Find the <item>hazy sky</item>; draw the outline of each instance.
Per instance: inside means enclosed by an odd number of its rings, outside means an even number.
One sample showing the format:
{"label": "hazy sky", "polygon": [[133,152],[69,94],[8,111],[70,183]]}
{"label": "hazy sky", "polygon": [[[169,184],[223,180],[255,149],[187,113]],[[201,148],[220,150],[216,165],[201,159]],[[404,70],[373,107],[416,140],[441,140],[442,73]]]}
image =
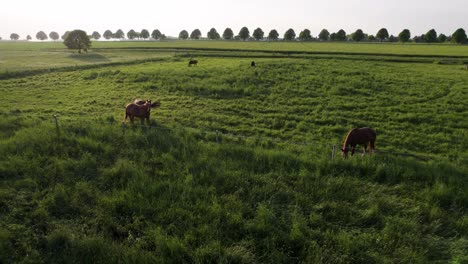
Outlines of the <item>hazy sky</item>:
{"label": "hazy sky", "polygon": [[204,36],[214,26],[221,35],[226,27],[231,27],[236,35],[242,26],[247,26],[252,34],[254,28],[261,27],[266,35],[272,29],[277,29],[281,36],[289,28],[293,28],[297,34],[306,27],[312,31],[313,36],[317,36],[323,27],[334,33],[342,28],[349,34],[359,28],[370,34],[375,34],[382,27],[387,28],[390,34],[397,35],[404,28],[409,28],[413,35],[424,33],[434,27],[438,33],[451,34],[457,29],[461,27],[468,31],[468,0],[330,0],[326,1],[308,0],[229,0],[225,1],[205,0],[179,0],[161,1],[153,0],[111,1],[89,0],[72,1],[54,0],[8,0],[2,2],[0,12],[0,37],[8,40],[11,33],[18,33],[23,40],[28,33],[35,39],[36,33],[41,30],[46,32],[55,31],[62,35],[65,30],[82,29],[91,34],[93,30],[102,33],[109,28],[113,32],[120,28],[126,33],[131,29],[137,31],[158,29],[168,36],[177,36],[183,28],[190,32],[198,27]]}

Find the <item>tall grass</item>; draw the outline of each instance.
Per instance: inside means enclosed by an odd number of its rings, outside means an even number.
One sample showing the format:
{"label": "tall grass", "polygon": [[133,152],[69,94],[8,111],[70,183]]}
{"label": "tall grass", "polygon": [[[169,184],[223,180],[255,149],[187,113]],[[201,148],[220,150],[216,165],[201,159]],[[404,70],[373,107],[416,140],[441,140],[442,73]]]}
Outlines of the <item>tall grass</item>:
{"label": "tall grass", "polygon": [[318,144],[339,144],[349,129],[355,127],[370,126],[378,131],[377,148],[382,151],[404,153],[425,158],[448,159],[462,164],[467,160],[466,112],[465,108],[467,75],[459,66],[364,61],[358,62],[339,60],[267,59],[257,61],[258,67],[251,69],[247,59],[210,59],[202,59],[199,66],[188,68],[185,60],[164,60],[129,66],[117,66],[68,72],[58,72],[29,77],[0,81],[0,88],[8,104],[0,105],[0,113],[28,117],[41,116],[45,119],[56,112],[61,120],[87,119],[94,116],[121,121],[125,104],[139,97],[162,100],[162,107],[154,111],[152,119],[169,126],[191,127],[209,132],[217,131],[245,136],[293,142],[314,142]]}
{"label": "tall grass", "polygon": [[[466,232],[466,213],[468,201],[465,167],[460,168],[444,162],[423,162],[384,155],[331,161],[327,155],[318,155],[304,147],[289,150],[271,145],[267,148],[251,143],[211,142],[200,135],[178,130],[129,127],[123,134],[121,126],[87,122],[62,124],[58,139],[53,123],[6,128],[0,146],[0,155],[5,158],[0,161],[2,217],[0,221],[2,241],[0,255],[2,262],[55,262],[81,260],[96,262],[134,261],[143,262],[235,262],[242,263],[315,261],[325,263],[374,262],[389,261],[416,262],[466,260],[462,233]],[[4,120],[14,124],[16,118]]]}

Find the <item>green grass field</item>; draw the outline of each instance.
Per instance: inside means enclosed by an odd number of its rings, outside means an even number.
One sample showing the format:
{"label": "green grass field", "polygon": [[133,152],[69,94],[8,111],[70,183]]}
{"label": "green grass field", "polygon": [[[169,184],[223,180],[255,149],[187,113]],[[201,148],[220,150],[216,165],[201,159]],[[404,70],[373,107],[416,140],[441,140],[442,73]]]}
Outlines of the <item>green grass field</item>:
{"label": "green grass field", "polygon": [[[61,49],[42,42],[32,50],[28,43],[0,47],[25,55],[29,52],[40,55],[31,58],[32,68],[23,68],[21,60],[8,62],[8,68],[23,73],[15,76],[3,75],[0,90],[4,103],[0,107],[0,235],[0,262],[50,262],[279,263],[461,263],[468,261],[468,187],[467,183],[468,167],[468,72],[459,64],[381,61],[372,55],[345,57],[257,57],[255,69],[249,66],[252,59],[240,51],[226,51],[228,58],[204,51],[195,53],[192,48],[256,49],[272,44],[264,50],[283,49],[298,50],[301,45],[319,49],[323,43],[256,43],[186,42],[94,43],[100,49],[82,57],[105,53],[116,65],[95,61],[96,66],[71,68],[48,72],[36,71],[46,50]],[[465,56],[466,46],[444,45],[416,45],[340,44],[330,43],[329,48],[351,52],[380,53]],[[333,145],[338,148],[351,127],[372,126],[377,132],[377,153],[371,156],[331,159]],[[124,106],[136,98],[160,100],[161,107],[152,111],[150,126],[138,123],[122,125]],[[146,58],[140,46],[150,43],[154,47],[183,47],[198,55],[199,66],[187,67],[187,58],[172,51],[153,49]],[[49,57],[51,63],[67,67],[75,59],[58,55]],[[433,47],[448,49],[430,53]],[[58,130],[52,118],[58,115]]]}
{"label": "green grass field", "polygon": [[[0,42],[0,71],[23,71],[28,70],[57,68],[65,66],[69,66],[110,63],[156,58],[176,55],[205,53],[216,50],[222,50],[216,54],[222,56],[228,53],[238,56],[242,55],[257,56],[276,56],[275,52],[287,53],[298,52],[300,56],[313,55],[355,55],[354,57],[387,55],[408,57],[417,56],[435,57],[439,60],[453,56],[459,57],[459,61],[468,62],[468,45],[434,44],[369,43],[348,43],[292,42],[265,42],[211,41],[161,41],[119,42],[95,41],[92,45],[93,51],[88,55],[79,55],[74,51],[67,50],[61,42]],[[239,55],[240,50],[245,52]]]}

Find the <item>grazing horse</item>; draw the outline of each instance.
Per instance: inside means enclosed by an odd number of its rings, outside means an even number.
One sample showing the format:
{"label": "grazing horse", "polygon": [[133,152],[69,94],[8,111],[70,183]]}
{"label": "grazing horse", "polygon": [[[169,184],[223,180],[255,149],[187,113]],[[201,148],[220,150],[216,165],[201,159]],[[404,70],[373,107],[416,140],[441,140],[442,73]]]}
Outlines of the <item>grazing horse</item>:
{"label": "grazing horse", "polygon": [[255,61],[252,61],[251,63],[251,67],[256,67],[256,65]]}
{"label": "grazing horse", "polygon": [[142,123],[145,118],[149,123],[149,121],[151,106],[152,105],[150,100],[147,100],[143,105],[139,105],[134,103],[131,103],[126,106],[125,119],[126,122],[127,118],[128,116],[133,124],[133,122],[135,117],[143,118],[142,119]]}
{"label": "grazing horse", "polygon": [[351,155],[354,155],[356,145],[364,145],[364,154],[368,147],[369,152],[375,152],[375,147],[376,133],[373,129],[365,127],[367,128],[355,128],[349,131],[343,145],[342,149],[341,149],[343,157],[346,159],[348,155],[349,149],[350,151],[349,144],[351,147]]}
{"label": "grazing horse", "polygon": [[198,63],[198,61],[196,60],[191,59],[188,64],[189,68],[191,65],[197,65]]}

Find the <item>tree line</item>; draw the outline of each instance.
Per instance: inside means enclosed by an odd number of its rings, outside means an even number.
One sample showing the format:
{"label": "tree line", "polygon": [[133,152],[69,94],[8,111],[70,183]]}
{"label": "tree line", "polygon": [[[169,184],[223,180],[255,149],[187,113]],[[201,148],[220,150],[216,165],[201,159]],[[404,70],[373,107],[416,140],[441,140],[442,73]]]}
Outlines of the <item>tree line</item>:
{"label": "tree line", "polygon": [[[436,29],[430,29],[426,34],[412,36],[410,30],[406,29],[402,30],[397,36],[390,35],[386,28],[381,28],[375,35],[364,33],[362,29],[357,29],[354,33],[348,34],[342,29],[336,32],[331,33],[326,29],[321,30],[317,36],[313,37],[310,30],[304,28],[297,36],[295,30],[290,27],[283,35],[282,40],[291,41],[351,41],[360,42],[364,41],[369,42],[408,42],[437,43],[452,42],[462,44],[468,42],[466,31],[462,28],[457,29],[452,35],[437,34]],[[277,30],[273,29],[265,37],[265,33],[261,28],[257,28],[251,33],[247,27],[242,27],[236,36],[231,28],[226,28],[221,36],[215,28],[211,28],[206,34],[206,39],[217,40],[223,39],[226,40],[240,40],[245,41],[250,40],[263,41],[261,40],[275,41],[280,40],[280,35]],[[158,29],[153,30],[151,34],[147,29],[143,29],[139,32],[132,29],[125,34],[120,28],[114,33],[110,30],[106,30],[102,35],[95,30],[89,37],[95,40],[103,38],[107,40],[115,39],[120,40],[125,38],[130,40],[139,39],[148,40],[146,39],[161,40],[167,39],[166,35],[161,33]],[[183,40],[190,39],[197,40],[203,38],[200,29],[195,29],[189,34],[188,30],[183,30],[179,33],[178,38]],[[48,35],[43,31],[39,31],[36,35],[36,39],[43,41],[49,39],[57,41],[60,37],[58,33],[53,31]],[[10,40],[17,40],[21,37],[13,32],[10,36]],[[70,32],[66,31],[61,37],[64,41]],[[31,36],[27,35],[26,40],[32,40]]]}

